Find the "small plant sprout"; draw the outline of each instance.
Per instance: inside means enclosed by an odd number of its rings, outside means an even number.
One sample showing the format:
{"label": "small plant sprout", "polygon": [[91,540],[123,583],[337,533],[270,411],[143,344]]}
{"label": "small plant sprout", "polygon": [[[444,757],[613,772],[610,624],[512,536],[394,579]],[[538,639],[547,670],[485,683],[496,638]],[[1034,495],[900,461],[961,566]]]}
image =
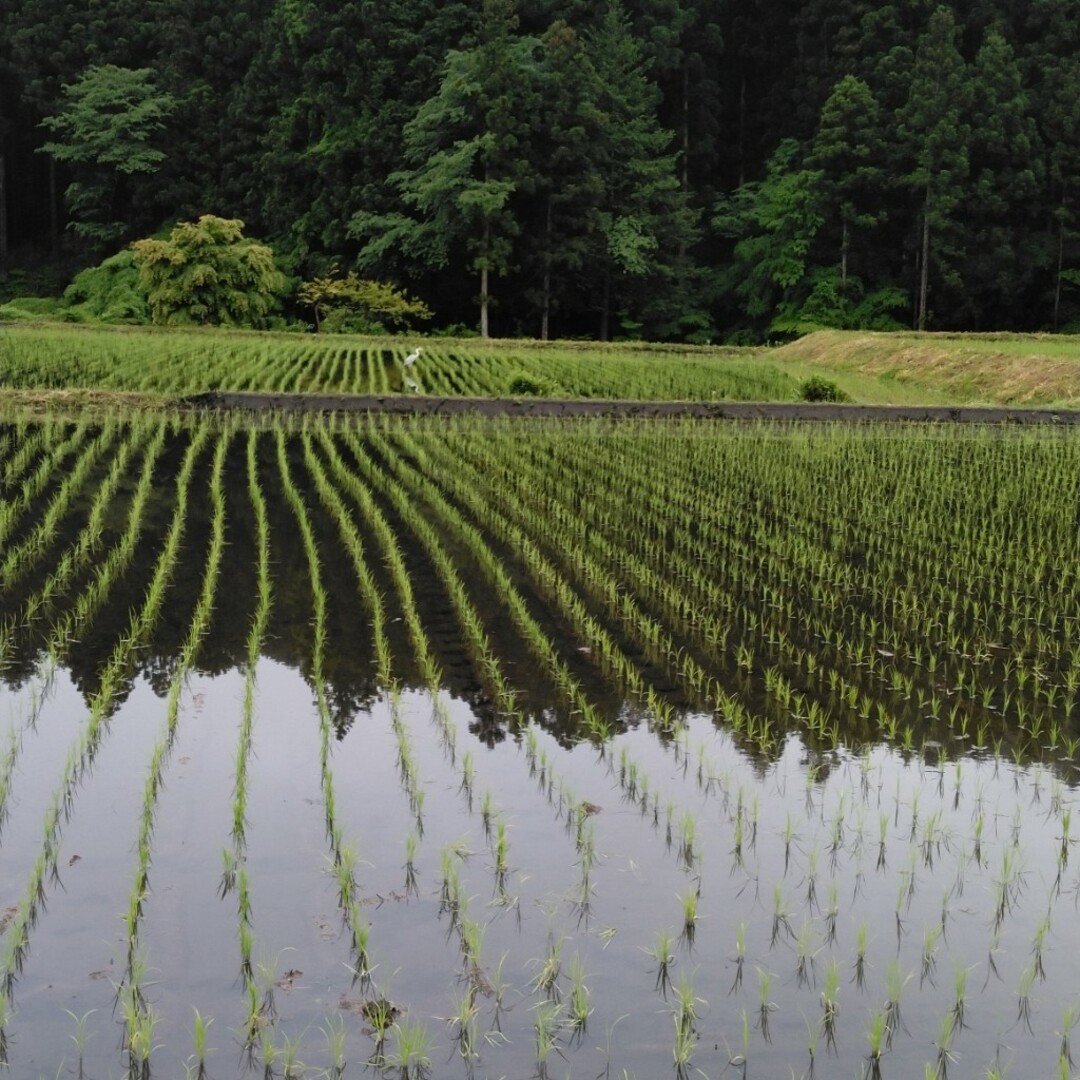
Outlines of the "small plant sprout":
{"label": "small plant sprout", "polygon": [[698,916],[697,912],[698,902],[700,895],[700,880],[694,888],[689,888],[679,895],[683,916],[683,928],[681,937],[691,949],[693,945]]}
{"label": "small plant sprout", "polygon": [[863,921],[858,924],[856,939],[856,958],[853,965],[853,981],[860,990],[864,989],[869,928],[867,922]]}
{"label": "small plant sprout", "polygon": [[839,991],[840,977],[839,962],[834,958],[827,963],[822,993],[820,997],[823,1010],[821,1024],[827,1045],[831,1047],[835,1045],[835,1027],[839,1014]]}
{"label": "small plant sprout", "polygon": [[[69,1010],[65,1010],[75,1024],[75,1030],[71,1037],[75,1047],[78,1074],[81,1079],[83,1075],[85,1051],[90,1037],[89,1026],[89,1021],[95,1010],[89,1010],[80,1016]],[[11,1013],[7,1006],[5,997],[0,993],[0,1064],[6,1065],[6,1045],[4,1041],[4,1030],[11,1018]]]}
{"label": "small plant sprout", "polygon": [[449,1030],[461,1056],[468,1061],[474,1060],[478,1055],[478,1025],[479,1009],[476,1002],[476,987],[470,984],[466,992],[456,999],[454,1010],[446,1020]]}
{"label": "small plant sprout", "polygon": [[592,1009],[590,1003],[591,992],[585,983],[585,974],[584,965],[579,955],[575,953],[571,960],[569,968],[570,987],[566,1002],[568,1023],[579,1035],[584,1034]]}
{"label": "small plant sprout", "polygon": [[1073,1066],[1073,1058],[1071,1048],[1071,1034],[1080,1018],[1080,1010],[1074,1002],[1066,1006],[1063,1012],[1060,1031],[1056,1032],[1060,1039],[1059,1057],[1066,1060],[1069,1065]]}
{"label": "small plant sprout", "polygon": [[345,1023],[340,1014],[335,1012],[329,1015],[320,1029],[324,1037],[330,1062],[329,1076],[331,1080],[340,1080],[344,1077],[346,1064],[345,1049],[347,1034]]}
{"label": "small plant sprout", "polygon": [[866,1030],[868,1045],[868,1054],[866,1080],[880,1080],[881,1074],[880,1064],[882,1055],[887,1048],[889,1039],[888,1019],[885,1010],[875,1009],[871,1011]]}
{"label": "small plant sprout", "polygon": [[766,1042],[770,1042],[769,1016],[777,1007],[771,998],[772,973],[757,967],[759,982],[759,1012],[758,1025]]}
{"label": "small plant sprout", "polygon": [[206,1075],[206,1058],[213,1048],[208,1047],[207,1042],[208,1030],[213,1022],[212,1018],[203,1017],[199,1010],[193,1007],[194,1016],[193,1021],[193,1032],[194,1058],[196,1066],[197,1075],[200,1079]]}
{"label": "small plant sprout", "polygon": [[665,998],[671,985],[671,970],[675,963],[673,948],[672,935],[668,930],[662,930],[658,933],[655,945],[644,951],[656,962],[655,977],[655,987]]}
{"label": "small plant sprout", "polygon": [[415,861],[419,839],[416,831],[410,831],[405,838],[405,861],[404,866],[406,878],[405,883],[405,889],[407,896],[417,893],[417,883],[415,865]]}
{"label": "small plant sprout", "polygon": [[955,1027],[959,1029],[965,1028],[965,1011],[967,992],[967,982],[970,968],[966,966],[957,966],[954,972],[954,1002],[951,1013]]}
{"label": "small plant sprout", "polygon": [[536,1052],[537,1075],[542,1080],[546,1080],[548,1073],[548,1061],[553,1050],[558,1052],[557,1036],[561,1021],[562,1006],[552,1001],[541,1001],[534,1008],[534,1033]]}

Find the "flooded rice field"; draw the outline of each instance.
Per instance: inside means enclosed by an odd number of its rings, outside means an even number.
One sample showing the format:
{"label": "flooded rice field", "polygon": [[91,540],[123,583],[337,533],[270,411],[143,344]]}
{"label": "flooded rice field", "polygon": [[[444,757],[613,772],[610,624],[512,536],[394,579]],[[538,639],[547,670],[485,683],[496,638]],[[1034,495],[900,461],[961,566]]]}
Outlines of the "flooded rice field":
{"label": "flooded rice field", "polygon": [[0,424],[0,1049],[12,1077],[688,1077],[1071,1076],[1080,1007],[1080,855],[1072,822],[1080,764],[1079,438],[1064,431],[853,427],[728,427],[692,422],[353,419],[350,423],[116,418],[110,421]]}

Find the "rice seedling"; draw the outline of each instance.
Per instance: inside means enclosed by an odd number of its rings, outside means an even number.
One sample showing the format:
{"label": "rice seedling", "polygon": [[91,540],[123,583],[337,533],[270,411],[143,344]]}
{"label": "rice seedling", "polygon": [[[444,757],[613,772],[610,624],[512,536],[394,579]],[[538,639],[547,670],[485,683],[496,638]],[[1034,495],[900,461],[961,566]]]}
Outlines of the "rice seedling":
{"label": "rice seedling", "polygon": [[645,948],[646,954],[656,963],[655,974],[655,987],[665,998],[672,984],[671,977],[671,970],[675,963],[672,936],[668,930],[661,930],[657,935],[655,944],[650,948]]}
{"label": "rice seedling", "polygon": [[534,1023],[535,1057],[537,1074],[542,1080],[548,1076],[548,1061],[553,1051],[561,1053],[557,1039],[562,1013],[562,1006],[552,1001],[542,1001],[534,1007]]}

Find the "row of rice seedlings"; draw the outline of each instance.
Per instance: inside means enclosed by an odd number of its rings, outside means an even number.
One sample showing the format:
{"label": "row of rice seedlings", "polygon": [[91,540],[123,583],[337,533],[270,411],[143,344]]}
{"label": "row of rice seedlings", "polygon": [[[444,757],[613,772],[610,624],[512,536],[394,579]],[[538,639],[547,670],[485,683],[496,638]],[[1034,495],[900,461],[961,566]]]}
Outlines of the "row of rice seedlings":
{"label": "row of rice seedlings", "polygon": [[[529,614],[523,600],[502,566],[478,532],[458,515],[428,487],[423,494],[440,516],[448,521],[455,532],[466,537],[470,548],[490,575],[498,593],[508,605],[526,640],[552,673],[561,689],[569,695],[573,706],[579,709],[588,731],[594,723],[597,737],[602,738],[606,728],[596,719],[593,708],[584,698],[577,683],[569,673],[552,645]],[[574,803],[573,796],[560,787],[560,809],[565,805],[567,823],[577,820],[577,842],[582,876],[579,902],[587,909],[591,894],[592,846],[586,842],[591,830],[583,827],[586,815]],[[629,800],[642,806],[644,812],[650,808],[648,778],[644,768],[628,760],[625,746],[622,751],[618,779]],[[694,843],[685,835],[680,850],[680,857],[686,870],[693,870],[696,858]],[[542,760],[539,771],[542,791],[547,779],[549,798],[556,787],[554,774],[547,778],[548,767]],[[659,824],[659,798],[654,792],[651,807],[654,824]],[[685,815],[684,821],[687,831],[692,824],[692,817]],[[535,754],[529,754],[530,768],[535,771]],[[399,455],[385,455],[398,461]],[[651,700],[647,692],[644,699]]]}
{"label": "row of rice seedlings", "polygon": [[[807,667],[809,667],[810,658],[815,654],[801,650],[800,649],[796,656],[806,660]],[[665,483],[669,483],[671,475],[669,471],[663,474]],[[699,503],[695,503],[697,517],[700,518],[700,510]],[[640,536],[642,530],[636,530],[635,535]],[[598,463],[600,468],[604,468],[603,463]],[[668,556],[669,562],[672,556],[670,552]],[[700,542],[696,545],[700,550]],[[829,605],[824,605],[826,611]],[[575,468],[578,463],[575,459]]]}
{"label": "row of rice seedlings", "polygon": [[63,474],[63,462],[77,453],[90,436],[90,422],[84,419],[67,437],[59,441],[54,441],[33,472],[24,477],[15,496],[4,501],[0,506],[0,545],[6,546],[9,538],[55,477]]}
{"label": "row of rice seedlings", "polygon": [[[93,576],[83,590],[58,617],[50,630],[48,646],[50,652],[60,656],[88,629],[95,615],[133,559],[145,524],[145,512],[154,492],[157,466],[165,444],[166,428],[162,424],[148,446],[129,506],[126,523],[121,537],[105,556],[95,563]],[[69,578],[98,553],[98,542],[92,539],[84,545],[81,538],[76,541],[75,554],[70,563]],[[88,527],[82,535],[93,535],[95,523],[99,524],[109,505],[108,499],[114,487],[103,485],[100,499],[95,501]],[[59,580],[54,584],[46,583],[42,590],[51,596],[65,585],[65,580]]]}
{"label": "row of rice seedlings", "polygon": [[310,576],[314,610],[312,674],[320,723],[320,765],[327,837],[330,845],[332,869],[338,884],[338,902],[350,932],[356,978],[365,986],[369,983],[372,969],[369,942],[370,926],[362,910],[356,877],[358,858],[354,844],[345,841],[342,828],[337,819],[333,771],[330,759],[332,726],[323,670],[323,658],[326,634],[326,594],[321,579],[319,553],[305,503],[293,479],[287,456],[287,441],[280,428],[276,433],[277,459],[285,496],[292,509],[302,536]]}
{"label": "row of rice seedlings", "polygon": [[[34,620],[37,611],[47,609],[64,591],[77,574],[100,549],[103,537],[103,523],[105,515],[114,503],[119,487],[128,475],[134,454],[147,443],[152,430],[156,430],[155,446],[160,447],[164,440],[164,428],[160,425],[151,426],[145,424],[132,427],[112,459],[107,474],[95,492],[91,501],[86,523],[66,549],[61,552],[40,590],[27,600],[20,623],[27,624]],[[12,567],[12,575],[22,574],[22,567]]]}
{"label": "row of rice seedlings", "polygon": [[56,422],[45,423],[22,416],[8,433],[9,437],[9,451],[3,459],[2,474],[2,483],[5,489],[11,489],[24,474],[28,473],[35,461],[39,461],[44,448],[49,441],[55,441]]}
{"label": "row of rice seedlings", "polygon": [[35,925],[46,895],[46,878],[59,882],[57,861],[63,824],[70,817],[78,784],[93,760],[107,729],[114,697],[121,675],[128,667],[132,653],[144,644],[160,615],[166,587],[175,567],[186,510],[187,491],[191,473],[202,440],[197,437],[191,442],[177,481],[177,506],[169,536],[160,555],[141,610],[133,614],[128,629],[118,642],[102,670],[98,691],[91,700],[87,721],[76,741],[69,747],[60,781],[54,790],[45,818],[42,847],[32,869],[17,912],[4,939],[4,953],[0,965],[0,985],[10,1001],[15,982],[22,969],[29,946],[30,933]]}
{"label": "row of rice seedlings", "polygon": [[[487,982],[481,971],[482,925],[470,915],[468,899],[463,892],[457,868],[458,851],[452,845],[442,850],[441,909],[449,915],[451,927],[457,931],[465,969],[466,992],[450,1020],[458,1047],[464,1056],[471,1057],[476,1053],[476,1034],[474,1029],[477,1007],[476,996]],[[481,815],[492,854],[495,880],[495,900],[502,905],[511,901],[506,891],[506,879],[510,869],[509,854],[509,834],[505,820],[496,810],[490,792],[485,792],[482,802]],[[580,984],[574,996],[576,1007],[572,1014],[577,1018],[574,1023],[584,1023],[588,991]],[[465,755],[461,764],[461,790],[471,802],[471,755]],[[379,485],[386,489],[384,477]]]}
{"label": "row of rice seedlings", "polygon": [[[419,490],[422,486],[425,499],[456,532],[466,537],[470,547],[492,578],[498,593],[508,605],[526,640],[548,667],[560,688],[570,696],[573,706],[580,709],[586,730],[603,737],[606,728],[595,717],[593,709],[582,697],[578,684],[569,673],[551,644],[528,613],[525,604],[506,572],[481,535],[442,499],[431,486],[420,481],[413,485]],[[643,812],[651,810],[655,824],[659,824],[659,800],[654,788],[651,804],[649,780],[644,768],[629,760],[625,746],[620,755],[618,779],[629,801],[641,805]],[[662,716],[671,714],[666,706],[626,659],[624,669],[633,671],[642,702]],[[483,515],[482,501],[471,486],[463,483],[458,493],[462,500],[479,514],[491,533],[501,535],[491,527],[491,518]],[[694,866],[694,846],[684,840],[680,850],[685,867],[689,870]],[[529,541],[522,533],[503,537],[516,550],[527,550]],[[427,470],[444,479],[446,474],[433,469],[431,458],[425,454],[424,463]],[[571,604],[570,611],[580,611],[581,607]],[[395,462],[401,456],[388,454]],[[570,592],[564,582],[564,593]]]}
{"label": "row of rice seedlings", "polygon": [[[178,729],[180,697],[187,677],[194,664],[202,641],[211,623],[225,541],[225,501],[222,476],[231,433],[227,432],[216,441],[210,484],[210,493],[213,510],[211,518],[211,537],[202,587],[169,689],[164,729],[152,752],[145,783],[136,847],[138,862],[125,915],[128,965],[124,984],[118,993],[131,995],[133,1006],[144,1004],[141,988],[136,981],[139,925],[150,889],[149,878],[155,810],[169,756]],[[186,519],[186,491],[178,499],[181,516],[174,518],[174,527],[166,541],[166,548],[178,551]],[[145,1022],[140,1010],[136,1010],[134,1018],[139,1023]]]}
{"label": "row of rice seedlings", "polygon": [[40,519],[19,542],[8,546],[0,563],[0,579],[7,588],[32,568],[44,554],[56,536],[59,524],[86,483],[91,472],[117,439],[120,426],[113,420],[81,452],[75,464],[65,473],[59,488],[53,495]]}

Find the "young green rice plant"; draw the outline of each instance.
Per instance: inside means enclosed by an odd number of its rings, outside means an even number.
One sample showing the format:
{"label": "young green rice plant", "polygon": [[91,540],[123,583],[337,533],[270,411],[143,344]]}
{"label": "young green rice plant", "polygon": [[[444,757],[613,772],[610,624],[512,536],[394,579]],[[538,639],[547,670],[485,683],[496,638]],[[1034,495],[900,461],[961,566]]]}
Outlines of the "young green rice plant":
{"label": "young green rice plant", "polygon": [[826,1038],[827,1045],[831,1047],[835,1045],[835,1027],[839,1014],[839,985],[840,979],[839,962],[834,958],[829,961],[826,967],[823,987],[820,997],[822,1008],[821,1028]]}
{"label": "young green rice plant", "polygon": [[796,984],[801,988],[812,983],[814,976],[814,964],[816,956],[814,929],[811,921],[803,919],[796,937]]}
{"label": "young green rice plant", "polygon": [[948,1067],[955,1062],[956,1058],[952,1051],[952,1045],[955,1029],[951,1014],[945,1014],[940,1017],[938,1034],[935,1044],[937,1050],[936,1061],[934,1065],[934,1076],[942,1080],[947,1080]]}
{"label": "young green rice plant", "polygon": [[417,893],[417,884],[415,862],[418,844],[418,834],[414,831],[410,831],[405,837],[405,887],[406,895],[413,895]]}
{"label": "young green rice plant", "polygon": [[1060,1031],[1056,1032],[1060,1039],[1059,1058],[1065,1060],[1070,1067],[1074,1064],[1071,1049],[1071,1035],[1080,1017],[1080,1010],[1075,1003],[1070,1003],[1063,1011]]}
{"label": "young green rice plant", "polygon": [[579,955],[575,953],[570,962],[569,969],[569,977],[570,985],[566,1000],[567,1022],[579,1037],[584,1034],[592,1011],[590,1001],[591,993],[585,982],[585,972],[584,965]]}
{"label": "young green rice plant", "polygon": [[965,966],[957,966],[954,972],[954,1001],[951,1011],[954,1026],[958,1029],[963,1029],[965,1025],[965,1017],[967,993],[967,982],[970,968]]}
{"label": "young green rice plant", "polygon": [[655,975],[655,987],[666,999],[668,991],[671,986],[671,970],[675,963],[672,936],[667,929],[660,931],[657,936],[656,943],[650,948],[645,949],[647,955],[651,957],[656,964]]}
{"label": "young green rice plant", "polygon": [[1031,1007],[1030,996],[1036,977],[1035,963],[1030,963],[1022,970],[1019,983],[1017,1017],[1018,1022],[1022,1022],[1029,1034],[1033,1034],[1031,1019]]}
{"label": "young green rice plant", "polygon": [[903,989],[913,976],[913,971],[904,976],[899,957],[892,957],[887,968],[886,981],[887,993],[885,1005],[887,1036],[887,1042],[891,1046],[893,1035],[898,1028],[902,1028],[906,1031],[901,1012],[901,1001]]}
{"label": "young green rice plant", "polygon": [[886,1012],[880,1009],[873,1009],[870,1015],[866,1030],[868,1048],[867,1069],[865,1074],[866,1080],[880,1080],[881,1074],[881,1058],[888,1045],[889,1038],[888,1031],[888,1022]]}
{"label": "young green rice plant", "polygon": [[[81,1080],[84,1074],[84,1062],[86,1049],[91,1035],[89,1028],[89,1020],[96,1010],[91,1009],[80,1016],[69,1010],[65,1010],[75,1024],[75,1032],[70,1036],[75,1047],[77,1071]],[[5,1002],[0,996],[0,1034],[10,1018],[10,1014],[5,1012]],[[0,1060],[6,1064],[2,1054]]]}
{"label": "young green rice plant", "polygon": [[533,963],[539,969],[531,984],[533,989],[544,994],[553,1001],[558,1001],[560,996],[558,984],[558,980],[562,969],[562,951],[564,939],[556,936],[549,935],[546,955]]}
{"label": "young green rice plant", "polygon": [[536,1054],[537,1075],[541,1080],[545,1080],[548,1075],[548,1063],[552,1052],[559,1052],[557,1038],[562,1019],[562,1006],[552,1001],[542,1001],[534,1007],[534,1035]]}
{"label": "young green rice plant", "polygon": [[777,1006],[771,999],[771,987],[773,975],[766,970],[758,968],[759,988],[758,1026],[766,1042],[771,1042],[769,1023],[770,1014],[776,1010]]}
{"label": "young green rice plant", "polygon": [[681,938],[686,944],[688,948],[692,948],[694,941],[698,916],[697,912],[700,895],[700,878],[695,888],[690,888],[679,894],[679,898],[683,917],[683,927]]}
{"label": "young green rice plant", "polygon": [[741,919],[736,928],[736,954],[734,958],[735,974],[729,994],[737,992],[741,987],[743,976],[746,953],[746,922]]}
{"label": "young green rice plant", "polygon": [[348,1032],[344,1021],[339,1013],[332,1013],[326,1019],[320,1029],[325,1039],[328,1057],[330,1061],[329,1074],[330,1080],[342,1080],[345,1074],[346,1059],[345,1051]]}
{"label": "young green rice plant", "polygon": [[297,1080],[305,1074],[307,1067],[299,1058],[305,1032],[292,1036],[286,1033],[282,1035],[283,1044],[281,1048],[282,1074],[284,1080]]}
{"label": "young green rice plant", "polygon": [[869,928],[865,921],[861,921],[857,927],[856,942],[856,956],[853,966],[853,981],[860,990],[864,989]]}
{"label": "young green rice plant", "polygon": [[206,1065],[207,1055],[212,1052],[212,1048],[208,1047],[207,1042],[208,1031],[213,1022],[212,1018],[203,1017],[199,1010],[193,1007],[194,1017],[193,1037],[194,1049],[193,1055],[197,1077],[201,1080],[206,1076]]}
{"label": "young green rice plant", "polygon": [[470,1062],[479,1057],[479,1008],[476,1001],[477,993],[475,986],[470,985],[465,994],[456,999],[453,1012],[446,1019],[447,1026],[462,1058]]}

